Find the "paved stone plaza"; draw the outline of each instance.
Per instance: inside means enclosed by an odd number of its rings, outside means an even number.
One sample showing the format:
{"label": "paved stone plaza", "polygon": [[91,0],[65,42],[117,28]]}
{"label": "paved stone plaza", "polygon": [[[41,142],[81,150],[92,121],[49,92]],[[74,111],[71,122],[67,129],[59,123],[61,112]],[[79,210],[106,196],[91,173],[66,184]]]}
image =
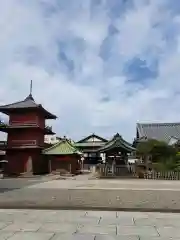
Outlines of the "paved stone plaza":
{"label": "paved stone plaza", "polygon": [[99,189],[118,190],[116,189],[123,190],[157,190],[180,191],[180,181],[164,180],[157,180],[135,179],[88,179],[88,175],[82,176],[84,175],[80,175],[73,179],[59,180],[55,180],[49,181],[32,184],[27,188],[36,189]]}
{"label": "paved stone plaza", "polygon": [[10,239],[11,240],[84,240],[150,240],[167,240],[169,239],[178,240],[180,235],[180,214],[164,213],[147,213],[149,212],[142,213],[138,212],[94,211],[66,211],[61,210],[57,211],[45,210],[14,210],[0,210],[0,240]]}

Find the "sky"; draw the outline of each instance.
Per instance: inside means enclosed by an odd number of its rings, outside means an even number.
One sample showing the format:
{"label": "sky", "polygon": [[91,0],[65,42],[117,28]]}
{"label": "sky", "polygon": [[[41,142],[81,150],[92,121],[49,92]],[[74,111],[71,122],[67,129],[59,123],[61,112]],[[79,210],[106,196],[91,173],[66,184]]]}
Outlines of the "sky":
{"label": "sky", "polygon": [[[174,0],[30,0],[8,0],[0,2],[0,105],[22,100],[29,94],[30,80],[33,79],[33,96],[37,103],[41,103],[46,109],[57,115],[59,119],[49,121],[58,136],[67,136],[73,139],[78,140],[92,133],[109,138],[117,132],[130,142],[134,139],[136,132],[136,122],[180,122],[180,1]],[[3,120],[5,115],[0,115]],[[1,134],[1,138],[5,135]]]}

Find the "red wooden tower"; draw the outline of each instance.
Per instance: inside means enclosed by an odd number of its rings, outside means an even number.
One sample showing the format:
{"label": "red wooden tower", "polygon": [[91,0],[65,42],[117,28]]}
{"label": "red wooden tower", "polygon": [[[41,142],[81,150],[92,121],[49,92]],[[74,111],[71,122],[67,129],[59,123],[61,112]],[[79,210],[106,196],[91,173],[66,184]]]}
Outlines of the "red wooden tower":
{"label": "red wooden tower", "polygon": [[[45,125],[45,119],[56,119],[57,117],[46,110],[41,104],[37,104],[32,96],[31,91],[29,96],[22,101],[21,101],[7,105],[0,106],[0,112],[1,112],[9,116],[9,123],[1,126],[0,131],[6,132],[8,134],[7,139],[7,143],[4,147],[4,150],[6,150],[6,158],[8,162],[5,170],[8,174],[12,174],[31,173],[38,174],[48,172],[48,164],[43,158],[41,154],[44,147],[44,135],[50,134],[54,134],[51,128]],[[32,91],[32,81],[31,83],[31,89]]]}

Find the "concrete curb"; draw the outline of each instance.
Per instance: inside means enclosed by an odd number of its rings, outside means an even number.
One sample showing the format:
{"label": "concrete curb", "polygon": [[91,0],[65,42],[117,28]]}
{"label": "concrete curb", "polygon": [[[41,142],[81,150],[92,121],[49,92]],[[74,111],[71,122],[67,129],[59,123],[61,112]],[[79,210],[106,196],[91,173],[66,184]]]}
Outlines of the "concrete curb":
{"label": "concrete curb", "polygon": [[122,208],[104,207],[89,207],[71,206],[60,206],[38,205],[34,205],[34,206],[30,204],[20,205],[15,203],[8,206],[9,205],[0,204],[0,209],[17,209],[21,210],[25,209],[40,210],[73,210],[92,211],[110,211],[129,212],[152,212],[171,213],[180,213],[180,209],[169,209],[161,208],[157,209],[149,208]]}

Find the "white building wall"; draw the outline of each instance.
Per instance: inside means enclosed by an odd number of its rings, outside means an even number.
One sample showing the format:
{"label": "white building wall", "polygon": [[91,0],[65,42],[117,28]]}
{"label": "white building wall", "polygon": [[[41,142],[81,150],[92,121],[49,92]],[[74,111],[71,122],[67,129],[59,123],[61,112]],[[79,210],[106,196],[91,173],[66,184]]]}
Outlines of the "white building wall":
{"label": "white building wall", "polygon": [[50,144],[55,144],[60,141],[58,140],[60,139],[57,139],[56,135],[45,135],[44,142]]}

